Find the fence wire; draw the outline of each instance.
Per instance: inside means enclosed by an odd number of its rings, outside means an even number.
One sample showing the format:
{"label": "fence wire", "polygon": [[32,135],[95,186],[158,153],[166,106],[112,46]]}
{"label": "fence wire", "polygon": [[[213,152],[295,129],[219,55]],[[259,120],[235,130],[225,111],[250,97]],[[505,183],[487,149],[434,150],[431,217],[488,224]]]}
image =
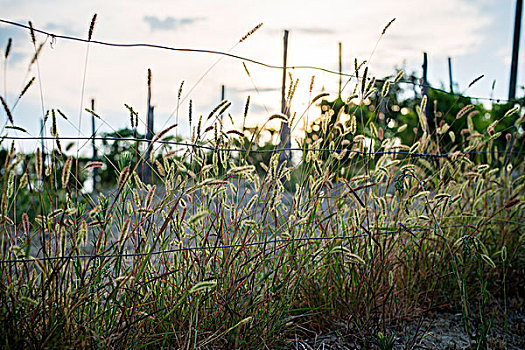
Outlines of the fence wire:
{"label": "fence wire", "polygon": [[[277,147],[271,150],[253,150],[237,148],[225,148],[209,146],[202,144],[173,141],[159,140],[154,142],[157,143],[191,148],[198,148],[212,151],[227,152],[252,153],[277,153],[283,151],[324,152],[332,152],[343,153],[341,152],[353,153],[364,156],[389,155],[403,155],[411,157],[446,158],[468,155],[485,154],[509,154],[518,155],[525,154],[525,151],[499,150],[477,150],[465,152],[457,151],[458,152],[435,153],[420,153],[405,151],[362,151],[343,148],[303,148],[299,147],[281,148]],[[152,142],[152,140],[139,138],[98,137],[73,137],[69,136],[47,137],[30,137],[4,136],[3,139],[14,140],[53,140],[87,141],[92,140],[107,141],[142,142]]]}
{"label": "fence wire", "polygon": [[[394,235],[396,234],[428,231],[436,229],[431,227],[425,228],[419,227],[409,228],[402,224],[398,224],[403,229],[347,236],[332,236],[310,237],[304,237],[284,239],[277,239],[242,243],[223,245],[199,246],[178,248],[148,252],[109,254],[86,254],[43,257],[36,257],[24,259],[20,259],[0,260],[0,264],[19,263],[24,263],[64,260],[83,259],[101,259],[124,258],[147,256],[176,253],[188,251],[197,251],[223,249],[248,247],[286,243],[337,240],[350,240],[370,237]],[[472,228],[476,225],[462,224],[441,226],[441,229],[457,228],[466,227]],[[493,225],[501,222],[498,221],[492,222]],[[510,223],[507,221],[502,221],[501,223]],[[516,223],[525,223],[525,221],[521,221]]]}
{"label": "fence wire", "polygon": [[[362,78],[356,77],[354,73],[347,73],[336,71],[322,67],[306,65],[284,66],[267,63],[258,60],[221,51],[204,49],[180,48],[162,45],[146,43],[119,43],[86,39],[78,37],[65,35],[54,34],[54,33],[19,23],[3,19],[0,19],[0,23],[9,24],[7,25],[15,26],[29,30],[48,36],[53,40],[60,39],[88,43],[112,47],[129,48],[149,48],[166,50],[171,51],[197,53],[210,54],[223,56],[255,64],[266,68],[284,70],[282,69],[294,70],[305,69],[321,71],[327,73],[361,80]],[[488,97],[481,97],[471,96],[449,92],[443,89],[433,87],[426,83],[426,87],[429,89],[456,96],[477,100],[484,100],[498,103],[519,102],[523,102],[523,99],[508,99]],[[423,86],[423,82],[418,83],[414,81],[406,80],[402,80],[395,82],[388,79],[376,79],[376,82],[383,83],[387,81],[391,84],[406,84],[421,87]],[[366,78],[369,80],[372,78]]]}

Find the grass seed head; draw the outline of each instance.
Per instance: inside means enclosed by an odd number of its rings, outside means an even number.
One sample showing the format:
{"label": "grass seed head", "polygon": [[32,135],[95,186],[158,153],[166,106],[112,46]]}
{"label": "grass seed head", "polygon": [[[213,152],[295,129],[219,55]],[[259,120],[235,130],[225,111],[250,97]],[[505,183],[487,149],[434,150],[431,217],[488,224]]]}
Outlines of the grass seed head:
{"label": "grass seed head", "polygon": [[160,176],[163,177],[165,177],[166,173],[165,174],[165,170],[162,164],[157,160],[155,160],[155,164]]}
{"label": "grass seed head", "polygon": [[126,240],[129,236],[129,230],[131,223],[131,218],[127,218],[127,219],[124,223],[119,231],[119,236],[118,240],[119,246],[122,246],[122,243],[126,241]]}
{"label": "grass seed head", "polygon": [[394,84],[399,82],[402,78],[404,74],[404,70],[400,70],[397,74],[394,80]]}
{"label": "grass seed head", "polygon": [[14,124],[13,116],[10,109],[9,108],[7,104],[7,103],[1,95],[0,98],[0,99],[3,106],[5,112],[8,117],[8,118],[12,125],[13,124]]}
{"label": "grass seed head", "polygon": [[36,41],[35,32],[31,21],[29,21],[28,24],[30,28],[30,33],[31,39],[33,44],[36,44]]}
{"label": "grass seed head", "polygon": [[182,81],[179,88],[178,93],[178,100],[182,99],[181,98],[182,93],[183,89],[184,81]]}
{"label": "grass seed head", "polygon": [[8,41],[5,52],[4,56],[5,58],[5,60],[7,60],[9,56],[12,44],[12,38],[9,38]]}
{"label": "grass seed head", "polygon": [[119,176],[118,183],[118,187],[121,188],[122,188],[129,178],[130,170],[129,166],[126,166],[121,172]]}
{"label": "grass seed head", "polygon": [[35,171],[38,178],[42,177],[41,176],[42,168],[42,153],[40,147],[38,147],[35,153]]}
{"label": "grass seed head", "polygon": [[66,188],[69,181],[71,169],[72,159],[72,157],[68,157],[64,165],[62,172],[62,176],[61,180],[62,184],[62,188]]}
{"label": "grass seed head", "polygon": [[389,21],[385,27],[383,29],[381,35],[384,35],[385,34],[387,30],[396,19],[397,18],[393,18],[393,19]]}
{"label": "grass seed head", "polygon": [[367,83],[367,79],[368,67],[369,66],[365,67],[365,68],[362,80],[361,87],[361,95],[363,96],[365,93],[365,88]]}
{"label": "grass seed head", "polygon": [[240,39],[239,43],[243,42],[244,41],[250,36],[263,26],[263,23],[260,23],[252,29],[245,35]]}
{"label": "grass seed head", "polygon": [[475,108],[475,106],[471,104],[469,104],[461,109],[456,116],[456,119],[460,119],[461,118],[473,109]]}
{"label": "grass seed head", "polygon": [[35,80],[35,77],[32,77],[32,78],[24,87],[19,95],[19,97],[17,98],[22,98],[23,96],[28,90]]}
{"label": "grass seed head", "polygon": [[30,234],[30,226],[29,219],[27,213],[24,212],[22,215],[22,224],[24,232],[26,236]]}
{"label": "grass seed head", "polygon": [[103,167],[104,163],[99,161],[94,161],[87,163],[85,167],[84,166],[84,170],[88,170],[89,169]]}
{"label": "grass seed head", "polygon": [[506,209],[509,209],[515,206],[520,203],[520,199],[519,198],[515,198],[510,200],[504,205],[505,210]]}
{"label": "grass seed head", "polygon": [[383,87],[381,93],[382,97],[384,98],[388,95],[390,88],[390,81],[387,80],[383,85]]}
{"label": "grass seed head", "polygon": [[152,141],[152,144],[160,140],[170,131],[176,127],[177,127],[177,124],[174,124],[166,128],[157,134],[155,136]]}
{"label": "grass seed head", "polygon": [[91,41],[92,36],[97,17],[97,14],[94,14],[94,16],[92,18],[88,33],[88,41]]}

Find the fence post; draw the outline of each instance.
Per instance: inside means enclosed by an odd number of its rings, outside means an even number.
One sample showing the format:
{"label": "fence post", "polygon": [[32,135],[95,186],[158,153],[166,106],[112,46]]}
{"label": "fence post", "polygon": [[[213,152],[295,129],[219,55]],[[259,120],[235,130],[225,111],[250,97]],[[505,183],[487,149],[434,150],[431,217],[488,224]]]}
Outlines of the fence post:
{"label": "fence post", "polygon": [[428,63],[427,54],[428,53],[424,52],[423,59],[423,63],[422,67],[423,71],[422,86],[422,98],[427,95],[427,102],[425,107],[425,111],[423,111],[427,120],[427,124],[428,130],[424,130],[428,133],[433,129],[430,125],[431,123],[431,118],[429,118],[428,111],[428,107],[430,103],[430,101],[428,101],[428,86],[427,75]]}
{"label": "fence post", "polygon": [[151,141],[153,137],[154,119],[154,108],[151,104],[151,92],[152,78],[151,69],[148,69],[148,88],[147,111],[146,139],[148,140],[147,145],[146,158],[143,162],[144,176],[143,181],[148,184],[151,183],[151,165],[150,161],[151,153],[152,146]]}
{"label": "fence post", "polygon": [[[221,102],[225,100],[225,85],[221,85]],[[222,121],[223,114],[220,115],[220,120]]]}
{"label": "fence post", "polygon": [[340,42],[338,43],[339,49],[339,57],[338,55],[339,61],[339,87],[338,94],[339,98],[341,98],[342,88],[342,43]]}
{"label": "fence post", "polygon": [[452,67],[451,59],[452,58],[448,57],[448,65],[449,81],[450,93],[454,94],[453,88],[453,84]]}
{"label": "fence post", "polygon": [[521,28],[522,10],[523,0],[517,0],[516,4],[515,23],[514,27],[513,44],[511,70],[509,88],[509,100],[515,99],[516,95],[517,72],[518,68],[520,35]]}
{"label": "fence post", "polygon": [[41,122],[41,129],[40,133],[41,137],[41,153],[42,161],[41,168],[42,180],[42,184],[45,182],[43,182],[45,175],[45,161],[46,159],[44,139],[45,135],[45,128],[44,117],[42,117]]}
{"label": "fence post", "polygon": [[[95,123],[95,119],[94,114],[91,114],[92,136],[92,162],[97,161],[97,151],[95,143],[96,132]],[[93,192],[96,192],[97,183],[98,167],[94,167],[93,170],[92,178],[93,184]],[[95,109],[95,100],[91,98],[91,109],[94,113]]]}
{"label": "fence post", "polygon": [[[283,40],[284,45],[283,58],[283,73],[282,78],[281,101],[281,113],[289,118],[289,107],[287,104],[285,93],[286,93],[286,75],[287,57],[288,37],[289,31],[285,29]],[[290,158],[290,150],[284,151],[284,147],[288,149],[291,147],[290,130],[288,122],[281,122],[280,135],[280,143],[279,148],[281,151],[279,158],[279,167],[284,161],[288,161]]]}

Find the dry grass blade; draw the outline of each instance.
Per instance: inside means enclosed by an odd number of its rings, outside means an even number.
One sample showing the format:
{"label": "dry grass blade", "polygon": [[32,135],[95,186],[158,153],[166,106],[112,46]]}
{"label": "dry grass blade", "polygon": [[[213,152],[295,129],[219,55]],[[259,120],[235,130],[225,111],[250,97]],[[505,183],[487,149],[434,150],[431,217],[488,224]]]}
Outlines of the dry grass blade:
{"label": "dry grass blade", "polygon": [[315,103],[318,100],[324,97],[329,96],[329,93],[322,93],[320,94],[319,94],[312,99],[311,104]]}
{"label": "dry grass blade", "polygon": [[505,202],[504,208],[509,209],[515,206],[520,203],[520,199],[519,198],[515,198],[510,200],[506,203]]}
{"label": "dry grass blade", "polygon": [[288,117],[284,115],[279,113],[280,114],[274,114],[271,116],[270,116],[268,120],[270,121],[276,119],[283,120],[281,121],[288,122]]}
{"label": "dry grass blade", "polygon": [[59,109],[57,109],[57,111],[63,119],[68,120],[68,119],[64,113]]}
{"label": "dry grass blade", "polygon": [[31,66],[37,61],[42,49],[44,45],[44,43],[40,43],[30,63],[30,67]]}
{"label": "dry grass blade", "polygon": [[27,130],[21,127],[12,125],[10,127],[9,125],[4,127],[7,129],[10,129],[20,131],[26,133],[27,133]]}
{"label": "dry grass blade", "polygon": [[230,130],[225,133],[227,134],[233,134],[237,135],[241,137],[244,137],[245,136],[244,133],[241,132],[237,130]]}
{"label": "dry grass blade", "polygon": [[97,113],[92,110],[88,108],[85,108],[85,111],[89,113],[93,116],[97,118],[98,119],[102,119]]}

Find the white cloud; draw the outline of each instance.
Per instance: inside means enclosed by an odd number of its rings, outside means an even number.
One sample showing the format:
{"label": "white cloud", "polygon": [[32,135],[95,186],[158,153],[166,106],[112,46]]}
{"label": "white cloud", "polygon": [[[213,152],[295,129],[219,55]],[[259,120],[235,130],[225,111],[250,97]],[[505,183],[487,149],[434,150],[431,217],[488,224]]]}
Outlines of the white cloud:
{"label": "white cloud", "polygon": [[174,31],[179,29],[193,24],[198,21],[202,20],[205,18],[197,17],[193,17],[175,18],[171,16],[165,17],[167,18],[161,19],[156,16],[144,16],[143,20],[150,26],[151,31],[163,30]]}

